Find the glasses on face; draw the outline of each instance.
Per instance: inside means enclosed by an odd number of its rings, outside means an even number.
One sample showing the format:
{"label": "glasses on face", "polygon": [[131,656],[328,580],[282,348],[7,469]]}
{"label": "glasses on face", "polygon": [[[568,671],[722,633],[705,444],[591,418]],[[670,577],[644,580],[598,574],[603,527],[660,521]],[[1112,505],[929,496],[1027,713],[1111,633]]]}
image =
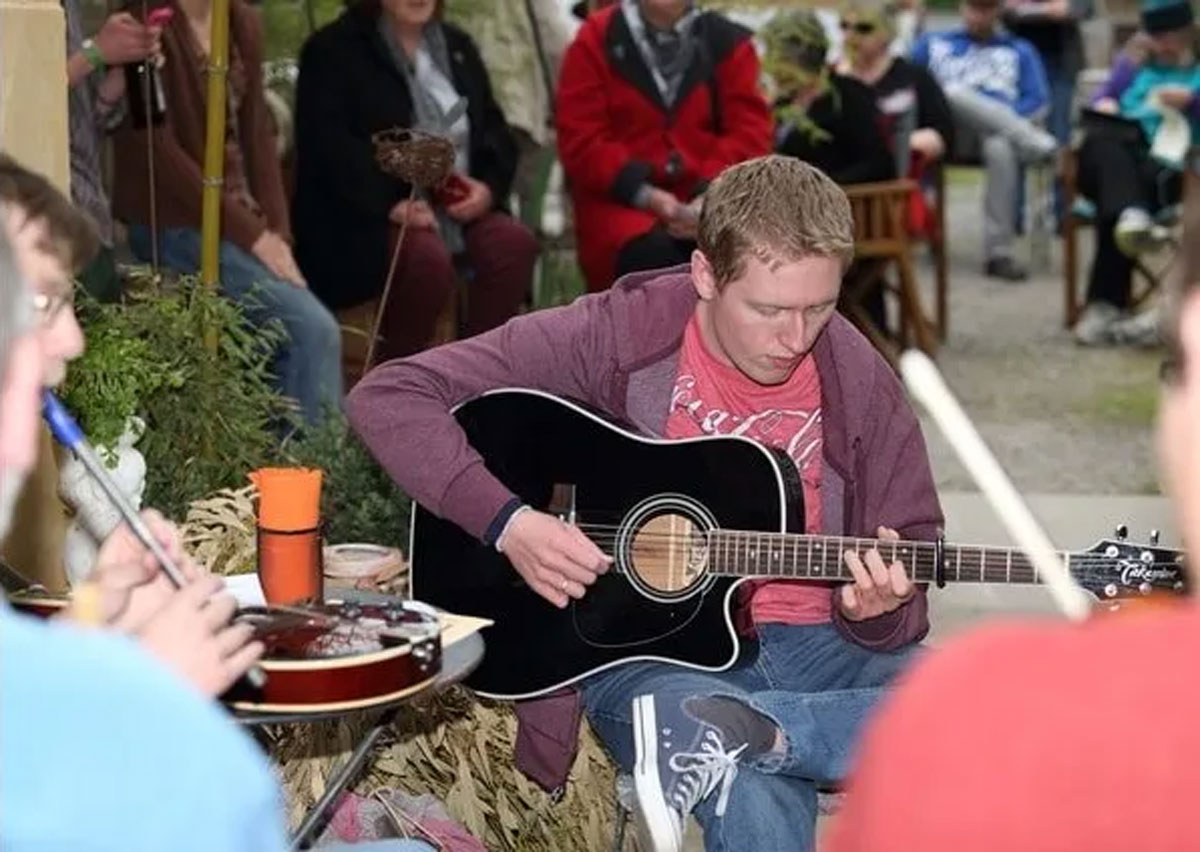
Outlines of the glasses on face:
{"label": "glasses on face", "polygon": [[859,35],[869,35],[875,32],[877,26],[874,22],[868,21],[854,21],[843,19],[840,22],[840,26],[843,31],[852,32]]}
{"label": "glasses on face", "polygon": [[73,291],[69,290],[65,292],[57,294],[35,293],[32,299],[34,311],[38,321],[44,327],[52,325],[64,309],[73,305]]}

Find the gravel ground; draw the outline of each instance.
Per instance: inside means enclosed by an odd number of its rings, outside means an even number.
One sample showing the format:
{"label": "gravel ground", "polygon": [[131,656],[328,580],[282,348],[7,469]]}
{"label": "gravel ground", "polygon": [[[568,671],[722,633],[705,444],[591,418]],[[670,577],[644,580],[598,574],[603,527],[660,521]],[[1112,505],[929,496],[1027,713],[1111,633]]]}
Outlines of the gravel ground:
{"label": "gravel ground", "polygon": [[[981,189],[977,172],[967,172],[950,183],[948,221],[950,244],[950,334],[937,359],[946,379],[1016,484],[1022,491],[1104,494],[1142,494],[1158,492],[1153,456],[1153,425],[1159,353],[1121,348],[1097,349],[1078,347],[1062,325],[1063,285],[1060,242],[1055,239],[1049,268],[1035,272],[1025,284],[995,282],[982,276]],[[933,424],[924,425],[939,488],[974,491],[976,487]],[[1090,256],[1090,243],[1085,236],[1080,247],[1081,267]],[[932,269],[924,263],[918,271],[932,289]]]}

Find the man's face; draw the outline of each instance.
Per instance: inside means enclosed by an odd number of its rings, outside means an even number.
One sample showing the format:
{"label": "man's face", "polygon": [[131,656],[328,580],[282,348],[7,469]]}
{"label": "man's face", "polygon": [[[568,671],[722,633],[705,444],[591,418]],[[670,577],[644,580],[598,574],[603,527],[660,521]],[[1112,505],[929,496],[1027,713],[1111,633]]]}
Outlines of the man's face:
{"label": "man's face", "polygon": [[693,280],[701,300],[701,329],[709,350],[760,385],[776,385],[786,381],[810,350],[836,308],[842,274],[841,262],[837,258],[814,255],[797,260],[765,263],[752,255],[747,260],[743,274],[719,289],[707,258],[697,250],[692,257]]}
{"label": "man's face", "polygon": [[55,387],[65,378],[67,363],[83,353],[84,339],[73,310],[73,287],[70,274],[59,259],[48,249],[48,234],[44,221],[27,219],[21,210],[10,208],[3,212],[4,222],[15,252],[18,271],[30,286],[35,300],[35,322],[42,345],[43,361],[41,380],[45,387]]}
{"label": "man's face", "polygon": [[409,27],[422,27],[434,16],[436,9],[436,0],[383,0],[383,5],[396,21]]}
{"label": "man's face", "polygon": [[965,2],[959,7],[964,26],[970,35],[981,38],[989,36],[994,32],[1001,12],[1002,4],[996,3]]}
{"label": "man's face", "polygon": [[865,63],[874,62],[888,50],[890,43],[890,34],[879,16],[868,15],[857,11],[849,11],[841,16],[840,25],[844,36],[846,52],[853,61]]}
{"label": "man's face", "polygon": [[1169,64],[1178,63],[1183,57],[1187,56],[1194,44],[1195,36],[1192,27],[1151,34],[1149,38],[1151,50],[1156,58],[1161,62]]}
{"label": "man's face", "polygon": [[640,4],[643,14],[649,20],[659,26],[673,25],[675,21],[682,17],[690,4],[690,0],[640,0]]}
{"label": "man's face", "polygon": [[12,343],[4,373],[0,378],[0,538],[6,532],[25,478],[36,462],[42,388],[58,384],[65,376],[66,364],[83,351],[83,337],[73,312],[71,280],[61,262],[48,249],[45,222],[27,219],[22,211],[9,207],[0,207],[0,222],[13,248],[16,272],[29,288],[29,297],[34,304],[29,329]]}

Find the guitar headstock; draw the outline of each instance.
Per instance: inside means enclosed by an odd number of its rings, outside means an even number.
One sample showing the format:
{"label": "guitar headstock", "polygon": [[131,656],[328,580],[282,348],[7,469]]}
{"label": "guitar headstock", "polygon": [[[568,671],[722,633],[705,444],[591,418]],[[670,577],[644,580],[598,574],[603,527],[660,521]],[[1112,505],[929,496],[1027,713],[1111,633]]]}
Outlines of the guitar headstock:
{"label": "guitar headstock", "polygon": [[1102,602],[1167,593],[1180,595],[1189,592],[1190,583],[1185,565],[1185,556],[1182,551],[1158,546],[1158,531],[1152,531],[1149,544],[1128,541],[1126,527],[1118,527],[1114,538],[1101,540],[1086,551],[1070,554],[1070,571],[1078,583]]}

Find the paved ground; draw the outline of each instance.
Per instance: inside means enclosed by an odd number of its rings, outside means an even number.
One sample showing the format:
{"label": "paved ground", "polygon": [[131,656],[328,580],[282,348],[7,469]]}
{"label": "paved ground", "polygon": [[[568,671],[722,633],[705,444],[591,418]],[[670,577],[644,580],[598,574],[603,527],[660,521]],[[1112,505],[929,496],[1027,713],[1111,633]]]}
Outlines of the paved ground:
{"label": "paved ground", "polygon": [[[1063,283],[1058,242],[1053,243],[1050,267],[1021,284],[1000,283],[982,276],[978,173],[969,172],[950,186],[950,336],[937,359],[946,379],[1020,488],[1031,491],[1094,494],[1147,494],[1159,490],[1153,462],[1152,425],[1157,396],[1158,352],[1079,348],[1062,325]],[[927,433],[940,487],[973,490],[973,484],[938,434]],[[1089,257],[1089,246],[1082,244],[1081,258]]]}
{"label": "paved ground", "polygon": [[[1162,529],[1164,542],[1176,541],[1168,505],[1159,492],[1153,445],[1153,424],[1157,395],[1158,352],[1123,349],[1091,349],[1077,346],[1062,325],[1063,284],[1059,243],[1055,240],[1049,266],[1021,284],[998,283],[982,276],[978,174],[956,175],[950,186],[950,335],[937,360],[949,384],[1020,491],[1030,495],[1034,510],[1058,546],[1069,549],[1087,548],[1122,522],[1129,525],[1131,538],[1144,539],[1152,528]],[[1006,531],[935,425],[923,418],[924,431],[947,517],[947,537],[952,540],[998,544],[1010,543]],[[935,594],[935,639],[1000,613],[1050,611],[1045,591],[992,587],[951,588]],[[1090,246],[1081,244],[1081,258],[1090,257]]]}

